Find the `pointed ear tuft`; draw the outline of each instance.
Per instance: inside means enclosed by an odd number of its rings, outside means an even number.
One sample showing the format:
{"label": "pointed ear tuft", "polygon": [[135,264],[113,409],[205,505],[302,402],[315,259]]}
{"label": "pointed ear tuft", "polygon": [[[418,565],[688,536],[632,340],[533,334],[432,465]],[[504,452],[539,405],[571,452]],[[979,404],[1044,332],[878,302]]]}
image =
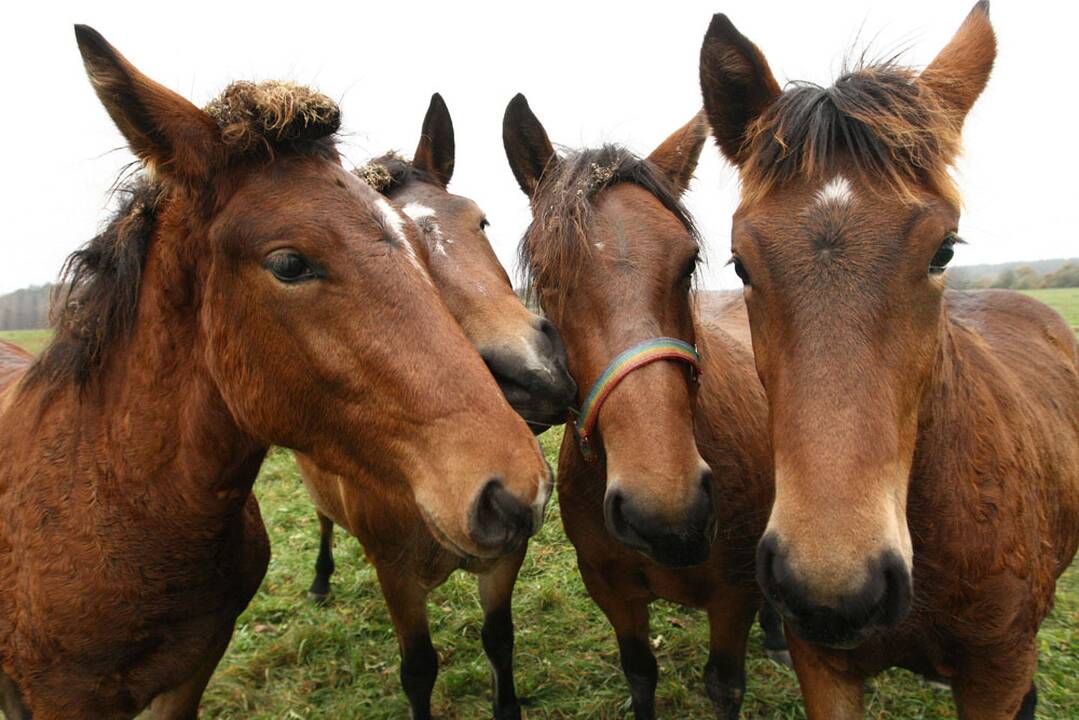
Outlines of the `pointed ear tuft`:
{"label": "pointed ear tuft", "polygon": [[452,120],[447,107],[440,94],[435,92],[431,98],[421,131],[421,136],[412,160],[413,166],[428,173],[438,181],[443,188],[447,187],[453,175],[455,163],[455,141]]}
{"label": "pointed ear tuft", "polygon": [[709,131],[708,123],[703,110],[685,125],[677,130],[652,152],[647,159],[667,177],[680,194],[685,192],[688,187],[698,163],[701,152]]}
{"label": "pointed ear tuft", "polygon": [[557,156],[544,128],[531,110],[524,95],[519,93],[510,101],[505,112],[503,123],[503,142],[509,164],[523,192],[530,197],[534,195],[542,176],[549,166],[557,162]]}
{"label": "pointed ear tuft", "polygon": [[996,37],[989,18],[989,4],[987,0],[983,0],[975,5],[951,40],[919,76],[918,83],[931,90],[955,115],[960,125],[986,86],[996,57]]}
{"label": "pointed ear tuft", "polygon": [[190,183],[206,180],[212,167],[219,159],[218,128],[210,117],[184,98],[147,77],[130,63],[95,30],[86,25],[75,25],[75,35],[89,79],[100,100],[134,153],[157,175],[167,179]]}
{"label": "pointed ear tuft", "polygon": [[735,28],[725,14],[715,14],[712,19],[701,48],[699,70],[704,106],[717,143],[724,155],[734,164],[740,165],[745,161],[743,155],[747,129],[779,96],[781,91],[762,52]]}

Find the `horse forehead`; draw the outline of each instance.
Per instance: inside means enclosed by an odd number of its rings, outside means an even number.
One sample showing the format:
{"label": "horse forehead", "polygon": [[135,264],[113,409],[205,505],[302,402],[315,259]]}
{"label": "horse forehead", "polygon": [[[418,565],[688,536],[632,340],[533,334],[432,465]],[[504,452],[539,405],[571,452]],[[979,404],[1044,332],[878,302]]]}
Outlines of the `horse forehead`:
{"label": "horse forehead", "polygon": [[[689,243],[689,234],[682,222],[649,191],[633,183],[622,183],[601,191],[594,201],[595,223],[589,240],[595,247],[616,249],[624,256],[646,252],[652,249],[663,249],[664,254],[671,254],[676,248],[669,243],[679,237],[685,237]],[[661,242],[647,242],[654,239]]]}
{"label": "horse forehead", "polygon": [[424,182],[413,182],[393,197],[396,202],[408,210],[410,216],[434,218],[441,222],[451,222],[459,217],[473,215],[482,216],[482,211],[472,199],[451,193],[440,187]]}
{"label": "horse forehead", "polygon": [[387,213],[379,201],[385,202],[380,195],[336,165],[327,163],[326,167],[297,167],[294,172],[273,172],[254,177],[232,197],[215,220],[214,227],[227,233],[233,231],[248,237],[269,237],[278,234],[283,226],[298,231],[304,228],[322,228],[344,236],[350,235],[358,219],[373,220],[381,224],[396,225],[396,213]]}

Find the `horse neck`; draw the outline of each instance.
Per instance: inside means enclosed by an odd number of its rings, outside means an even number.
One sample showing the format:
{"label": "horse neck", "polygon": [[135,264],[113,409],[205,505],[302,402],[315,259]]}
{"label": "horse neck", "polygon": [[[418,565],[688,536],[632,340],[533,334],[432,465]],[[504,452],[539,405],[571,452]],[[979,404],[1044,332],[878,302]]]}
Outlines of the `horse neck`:
{"label": "horse neck", "polygon": [[[946,304],[935,340],[937,347],[933,366],[923,391],[918,421],[918,433],[911,474],[909,494],[911,509],[923,508],[931,515],[958,504],[968,508],[967,518],[973,522],[973,509],[988,504],[1018,503],[1021,487],[1014,476],[1035,472],[1037,450],[1027,421],[1031,408],[999,374],[1003,368],[976,329],[951,314]],[[999,418],[987,417],[987,413],[1004,413]]]}
{"label": "horse neck", "polygon": [[138,318],[128,338],[112,349],[106,362],[84,390],[72,387],[60,400],[49,404],[49,426],[69,447],[76,464],[77,481],[89,482],[120,504],[126,497],[161,509],[174,512],[177,506],[168,502],[170,498],[181,498],[184,514],[210,516],[235,512],[245,503],[267,447],[239,429],[205,366],[205,335],[200,331],[196,293],[182,290],[193,284],[176,262],[162,257],[155,244],[147,261],[140,292]]}

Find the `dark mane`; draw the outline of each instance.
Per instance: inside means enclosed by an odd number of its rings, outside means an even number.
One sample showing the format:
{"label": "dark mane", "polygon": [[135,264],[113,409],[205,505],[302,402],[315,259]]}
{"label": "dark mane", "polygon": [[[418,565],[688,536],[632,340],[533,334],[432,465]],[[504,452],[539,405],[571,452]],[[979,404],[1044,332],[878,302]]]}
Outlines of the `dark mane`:
{"label": "dark mane", "polygon": [[632,183],[648,191],[681,222],[695,242],[699,242],[699,235],[693,220],[680,200],[680,195],[665,176],[647,160],[639,158],[623,147],[608,144],[598,148],[574,151],[548,165],[532,200],[533,218],[523,237],[518,250],[519,267],[529,294],[541,289],[556,292],[558,305],[577,281],[580,270],[591,251],[587,236],[592,220],[594,200],[602,190],[620,183]]}
{"label": "dark mane", "polygon": [[156,219],[157,209],[163,193],[160,185],[141,173],[115,191],[124,199],[104,230],[67,258],[52,296],[51,322],[55,337],[28,372],[28,383],[42,381],[53,384],[71,380],[83,386],[103,363],[107,348],[115,339],[124,337],[130,332],[135,320],[141,277]]}
{"label": "dark mane", "polygon": [[798,179],[825,180],[842,168],[868,178],[885,178],[891,187],[911,199],[915,185],[924,185],[958,204],[958,192],[948,170],[958,152],[961,127],[939,97],[917,80],[915,70],[889,62],[857,67],[842,74],[830,88],[802,82],[791,84],[771,107],[747,130],[747,160],[742,169],[743,188],[746,199],[756,198]]}
{"label": "dark mane", "polygon": [[[117,186],[115,193],[123,199],[104,230],[67,258],[52,297],[51,321],[55,337],[27,374],[28,384],[44,382],[54,386],[71,381],[82,387],[104,363],[110,347],[128,336],[134,324],[143,270],[155,228],[159,207],[171,192],[168,184],[143,171]],[[295,154],[324,157],[334,162],[338,160],[334,135],[340,126],[340,110],[331,99],[306,87],[282,82],[235,82],[204,108],[221,129],[221,138],[230,154],[267,162],[278,155]]]}
{"label": "dark mane", "polygon": [[412,162],[394,151],[390,151],[379,157],[372,159],[362,166],[356,168],[351,172],[378,192],[384,195],[389,196],[403,188],[412,182],[423,182],[440,186],[437,180],[429,173],[414,166]]}

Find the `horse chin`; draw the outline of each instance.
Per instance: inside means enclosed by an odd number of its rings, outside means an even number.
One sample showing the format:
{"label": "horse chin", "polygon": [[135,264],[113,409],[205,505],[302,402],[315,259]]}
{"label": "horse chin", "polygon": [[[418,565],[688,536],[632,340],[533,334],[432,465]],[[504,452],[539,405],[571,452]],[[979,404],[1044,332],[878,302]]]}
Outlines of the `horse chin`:
{"label": "horse chin", "polygon": [[539,435],[553,426],[563,424],[566,420],[567,408],[566,404],[557,404],[536,399],[516,387],[509,387],[500,380],[499,384],[511,407],[526,423],[534,435]]}
{"label": "horse chin", "polygon": [[835,650],[853,650],[877,635],[886,628],[880,625],[868,625],[860,627],[840,626],[829,623],[806,622],[804,618],[792,615],[781,607],[780,612],[789,629],[804,641]]}

